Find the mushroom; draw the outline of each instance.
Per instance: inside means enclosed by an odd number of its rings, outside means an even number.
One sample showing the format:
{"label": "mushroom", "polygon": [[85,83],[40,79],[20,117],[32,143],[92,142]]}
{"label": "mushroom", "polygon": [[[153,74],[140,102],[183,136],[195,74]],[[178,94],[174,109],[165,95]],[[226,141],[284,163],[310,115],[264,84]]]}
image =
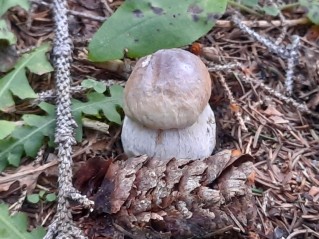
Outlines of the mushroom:
{"label": "mushroom", "polygon": [[136,156],[144,154],[161,159],[179,158],[190,159],[198,159],[210,156],[215,146],[216,141],[215,137],[216,129],[214,114],[208,103],[211,93],[211,81],[209,73],[204,63],[196,56],[182,49],[164,49],[140,59],[137,63],[126,84],[124,92],[124,108],[125,115],[121,137],[124,152],[129,156]]}

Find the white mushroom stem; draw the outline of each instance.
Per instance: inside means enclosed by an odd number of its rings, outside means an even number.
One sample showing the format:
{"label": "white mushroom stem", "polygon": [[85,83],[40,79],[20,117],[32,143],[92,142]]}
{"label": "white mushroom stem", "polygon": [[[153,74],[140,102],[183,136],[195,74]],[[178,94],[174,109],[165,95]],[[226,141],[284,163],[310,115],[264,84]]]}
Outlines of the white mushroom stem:
{"label": "white mushroom stem", "polygon": [[216,143],[216,127],[214,114],[210,106],[208,104],[199,116],[197,121],[192,126],[182,129],[159,130],[146,128],[137,122],[126,116],[124,120],[122,132],[122,142],[125,153],[130,157],[146,154],[151,157],[155,157],[159,159],[168,159],[173,158],[182,159],[196,159],[205,158],[211,155]]}

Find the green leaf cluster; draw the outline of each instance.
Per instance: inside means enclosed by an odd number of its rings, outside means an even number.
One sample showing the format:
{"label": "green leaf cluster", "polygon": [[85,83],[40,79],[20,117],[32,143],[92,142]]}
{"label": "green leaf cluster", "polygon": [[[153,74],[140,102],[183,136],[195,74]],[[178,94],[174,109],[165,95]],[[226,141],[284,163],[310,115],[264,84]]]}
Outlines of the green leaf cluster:
{"label": "green leaf cluster", "polygon": [[0,110],[5,111],[7,107],[13,106],[15,103],[13,98],[13,94],[21,99],[31,98],[35,98],[37,96],[31,87],[26,76],[26,69],[36,74],[41,75],[48,72],[52,71],[53,69],[47,58],[45,54],[49,49],[49,44],[44,44],[38,48],[34,51],[28,54],[24,54],[18,61],[15,66],[13,70],[0,79]]}
{"label": "green leaf cluster", "polygon": [[93,89],[98,93],[104,93],[106,90],[106,85],[102,82],[97,81],[93,79],[86,79],[88,80],[84,80],[81,82],[81,86],[88,89]]}
{"label": "green leaf cluster", "polygon": [[57,197],[55,193],[47,193],[43,190],[42,189],[39,193],[31,194],[27,195],[27,199],[30,203],[34,203],[35,204],[41,201],[42,200],[46,202],[51,202],[55,201]]}
{"label": "green leaf cluster", "polygon": [[307,10],[307,16],[310,20],[312,22],[317,25],[319,25],[319,0],[299,0],[300,5],[306,8]]}
{"label": "green leaf cluster", "polygon": [[44,141],[44,136],[49,136],[51,145],[53,145],[53,141],[55,125],[55,115],[54,106],[46,103],[42,103],[38,106],[48,114],[41,116],[40,115],[26,114],[22,117],[23,125],[15,127],[11,134],[6,137],[0,141],[0,172],[8,165],[19,166],[21,158],[24,154],[31,157],[35,157],[39,149]]}
{"label": "green leaf cluster", "polygon": [[24,9],[27,10],[30,8],[30,2],[27,0],[0,0],[0,17],[9,9],[12,7],[19,6]]}
{"label": "green leaf cluster", "polygon": [[9,45],[15,44],[16,42],[16,38],[14,34],[9,30],[7,25],[4,19],[0,19],[0,40],[7,41]]}
{"label": "green leaf cluster", "polygon": [[[27,155],[25,156],[35,157],[39,149],[44,142],[45,139],[48,139],[49,145],[53,145],[55,126],[55,110],[54,106],[47,103],[42,103],[38,106],[47,114],[43,115],[26,114],[22,117],[23,125],[13,127],[10,123],[6,121],[0,123],[11,125],[11,129],[2,134],[3,138],[0,141],[0,172],[9,165],[15,166],[19,166],[20,162],[22,156]],[[82,135],[82,124],[81,119],[83,114],[99,117],[102,113],[109,121],[121,124],[121,117],[117,110],[117,108],[122,106],[123,88],[118,85],[110,86],[110,96],[108,97],[101,93],[92,92],[87,95],[87,101],[83,102],[76,100],[72,100],[72,113],[78,125],[76,132],[76,137],[77,141],[81,141]],[[0,127],[0,133],[2,130]]]}
{"label": "green leaf cluster", "polygon": [[17,213],[16,215],[12,216],[9,215],[9,211],[8,206],[4,204],[0,204],[0,238],[3,239],[42,239],[44,236],[46,232],[45,232],[44,228],[40,227],[31,231],[32,232],[28,232],[28,224],[27,217],[25,214],[21,213]]}
{"label": "green leaf cluster", "polygon": [[94,36],[89,45],[89,58],[93,61],[104,61],[117,59],[121,59],[125,55],[132,58],[144,56],[160,49],[178,47],[184,46],[191,43],[207,33],[214,25],[216,21],[225,12],[227,4],[227,0],[185,0],[177,2],[170,0],[126,0],[117,10],[101,27]]}

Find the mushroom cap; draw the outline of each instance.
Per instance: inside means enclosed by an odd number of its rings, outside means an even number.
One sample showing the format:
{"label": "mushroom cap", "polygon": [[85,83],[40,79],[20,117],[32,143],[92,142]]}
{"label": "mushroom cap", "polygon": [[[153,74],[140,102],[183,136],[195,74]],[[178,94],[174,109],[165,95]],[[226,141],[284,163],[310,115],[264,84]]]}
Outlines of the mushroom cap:
{"label": "mushroom cap", "polygon": [[192,126],[182,129],[175,129],[165,130],[151,129],[141,125],[126,115],[124,119],[121,138],[124,151],[129,157],[139,156],[145,154],[149,156],[164,160],[173,158],[180,159],[197,159],[209,157],[212,153],[215,147],[216,141],[216,127],[214,114],[210,106],[207,104],[203,112],[199,116],[196,122]]}
{"label": "mushroom cap", "polygon": [[211,93],[211,80],[208,70],[203,62],[195,55],[187,51],[180,49],[165,49],[160,50],[153,54],[142,58],[138,61],[126,84],[124,92],[124,111],[127,116],[145,126],[154,129],[175,129],[188,127],[195,123],[198,117],[203,111],[209,100]]}

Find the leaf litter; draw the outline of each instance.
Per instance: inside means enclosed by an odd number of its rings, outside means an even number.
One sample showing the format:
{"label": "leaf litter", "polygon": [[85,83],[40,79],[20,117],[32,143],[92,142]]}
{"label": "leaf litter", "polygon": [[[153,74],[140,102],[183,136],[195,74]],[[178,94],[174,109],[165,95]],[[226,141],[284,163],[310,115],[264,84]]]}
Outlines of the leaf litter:
{"label": "leaf litter", "polygon": [[[318,174],[319,170],[319,141],[318,122],[306,115],[301,114],[292,107],[284,102],[273,98],[264,92],[256,85],[245,85],[232,74],[225,74],[225,78],[238,102],[249,131],[243,133],[238,126],[233,114],[228,108],[229,103],[217,79],[213,79],[214,85],[211,101],[219,126],[219,149],[236,148],[240,151],[251,154],[255,159],[252,173],[247,175],[253,187],[254,207],[257,213],[255,221],[250,224],[254,228],[249,231],[249,238],[278,238],[308,234],[310,238],[318,237],[319,194],[318,190],[319,184]],[[252,72],[273,88],[280,90],[284,88],[282,80],[285,67],[282,62],[270,54],[262,47],[234,28],[221,28],[217,27],[200,40],[205,50],[213,47],[218,56],[214,58],[217,64],[234,60],[243,61],[248,67],[254,66]],[[303,38],[293,98],[305,101],[313,110],[318,112],[318,73],[319,65],[316,56],[319,52],[317,42],[309,38]],[[125,210],[120,210],[122,218],[128,218],[127,224],[114,224],[110,218],[105,219],[94,214],[86,220],[82,218],[83,213],[74,207],[75,216],[84,229],[91,238],[102,238],[102,235],[126,236],[133,236],[126,228],[131,222]],[[88,178],[79,183],[79,188],[89,195],[94,196],[100,194],[103,200],[100,208],[117,211],[121,207],[129,189],[137,195],[137,189],[133,187],[123,191],[121,198],[115,199],[116,204],[104,207],[103,203],[107,201],[97,186],[104,183],[106,191],[111,194],[113,183],[104,180],[111,175],[103,174],[103,169],[99,168],[95,171],[101,174],[86,174]],[[21,50],[37,44],[40,35],[45,39],[51,39],[52,25],[42,23],[51,21],[49,14],[43,14],[43,18],[32,19],[31,28],[25,28],[17,34],[18,38],[17,47]],[[77,154],[75,165],[84,160],[88,160],[86,165],[89,169],[91,164],[101,166],[107,164],[112,165],[114,171],[120,171],[112,156],[118,155],[121,151],[118,138],[112,139],[116,133],[106,139],[112,141],[112,146],[106,154],[102,149],[97,152],[87,151]],[[102,79],[114,78],[114,74],[105,70],[86,65],[81,65],[81,61],[75,61],[73,71],[75,81],[81,81],[83,72]],[[143,221],[162,219],[166,215],[158,208],[155,213],[144,214],[135,219]],[[241,222],[241,215],[232,211],[243,207],[242,202],[234,202],[227,215],[231,217],[233,222]],[[187,207],[181,203],[175,203],[176,207],[172,212],[178,218],[182,212],[187,215]],[[307,37],[306,27],[300,28],[291,26],[289,33]],[[263,33],[275,38],[280,31],[274,27],[263,28]],[[19,28],[24,27],[23,14],[11,19]],[[31,85],[37,85],[43,90],[51,88],[48,82],[31,81]],[[47,8],[38,5],[34,11],[38,14],[47,12]],[[146,199],[151,195],[157,195],[157,190],[148,193],[138,195]],[[293,12],[289,11],[284,13],[289,20],[296,17]],[[114,11],[121,1],[114,1],[110,6]],[[74,32],[80,32],[82,27],[78,24],[74,24]],[[141,178],[143,167],[136,171],[136,177]],[[73,17],[73,22],[85,20],[79,16]],[[85,18],[86,25],[98,23],[90,21]],[[185,224],[181,223],[178,228],[185,229]],[[137,200],[133,195],[129,194],[130,199]],[[165,226],[172,225],[175,221],[170,221]],[[71,2],[78,9],[84,8]],[[144,187],[153,185],[151,180]],[[254,20],[254,16],[246,16],[250,20]],[[284,120],[285,123],[279,123],[275,120]],[[137,208],[131,208],[136,212],[143,204]],[[101,157],[97,162],[95,155]],[[281,117],[274,120],[271,116]],[[133,183],[142,183],[141,179]],[[238,229],[242,223],[236,223]],[[155,225],[160,229],[164,225]],[[158,176],[155,172],[155,183]],[[79,41],[79,49],[83,43]],[[19,110],[21,106],[17,105],[16,109]],[[132,181],[132,175],[128,178]],[[95,227],[95,231],[89,230]],[[148,233],[154,233],[151,229]],[[86,129],[85,135],[89,134]],[[229,182],[220,180],[224,183]]]}

